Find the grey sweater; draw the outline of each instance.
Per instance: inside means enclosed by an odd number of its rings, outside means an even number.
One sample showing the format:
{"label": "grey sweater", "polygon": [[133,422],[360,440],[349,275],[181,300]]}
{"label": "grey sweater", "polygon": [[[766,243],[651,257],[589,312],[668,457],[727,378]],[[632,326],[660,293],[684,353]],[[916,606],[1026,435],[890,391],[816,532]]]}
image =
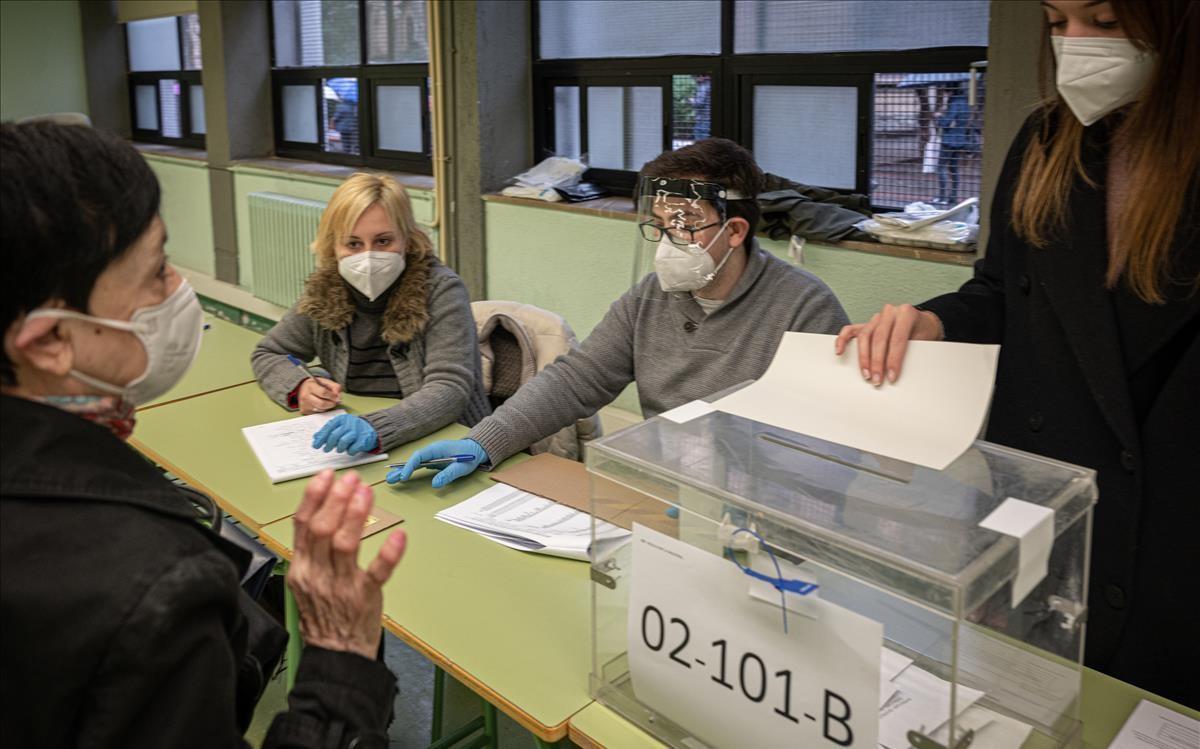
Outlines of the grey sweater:
{"label": "grey sweater", "polygon": [[794,267],[751,244],[746,270],[723,305],[707,316],[689,292],[663,292],[653,272],[618,299],[580,347],[556,359],[468,434],[487,451],[491,463],[496,465],[514,453],[610,403],[631,381],[637,384],[643,416],[649,417],[764,374],[785,332],[796,331],[833,334],[850,321],[830,288],[810,273]]}
{"label": "grey sweater", "polygon": [[[378,431],[382,450],[413,441],[456,421],[471,427],[491,412],[483,390],[479,349],[467,289],[455,273],[432,257],[414,258],[410,254],[407,267],[382,314],[380,337],[388,344],[386,352],[403,398],[394,405],[362,416]],[[302,298],[260,342],[251,356],[253,369],[262,388],[272,399],[288,408],[297,407],[288,399],[306,376],[285,358],[290,353],[307,362],[317,357],[334,381],[345,385],[349,362],[350,327],[358,314],[349,291],[334,267],[317,269],[308,281]]]}

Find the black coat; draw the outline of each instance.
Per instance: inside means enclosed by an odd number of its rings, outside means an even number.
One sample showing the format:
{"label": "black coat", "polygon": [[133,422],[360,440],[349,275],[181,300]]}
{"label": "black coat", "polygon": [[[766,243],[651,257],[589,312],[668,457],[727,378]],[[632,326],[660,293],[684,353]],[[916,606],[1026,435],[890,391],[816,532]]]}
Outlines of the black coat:
{"label": "black coat", "polygon": [[1032,125],[1032,117],[1013,144],[996,190],[987,256],[976,264],[974,277],[958,291],[919,305],[939,315],[948,340],[1002,344],[987,434],[988,440],[1097,470],[1099,497],[1094,516],[1085,658],[1087,665],[1148,690],[1195,707],[1200,700],[1200,631],[1192,615],[1200,588],[1200,479],[1195,472],[1200,468],[1200,296],[1190,284],[1200,269],[1200,209],[1193,189],[1172,250],[1179,282],[1169,288],[1167,305],[1142,304],[1127,289],[1107,290],[1103,279],[1107,262],[1106,195],[1109,119],[1086,130],[1083,163],[1099,187],[1078,181],[1070,195],[1065,228],[1049,246],[1036,250],[1011,229],[1011,203],[1022,154]]}
{"label": "black coat", "polygon": [[[246,687],[247,674],[258,671],[246,657],[249,624],[243,605],[257,606],[241,593],[238,552],[199,522],[191,501],[153,466],[103,428],[51,406],[0,395],[0,711],[0,745],[15,747],[238,747],[259,689]],[[306,648],[288,710],[275,718],[264,747],[344,747],[359,732],[378,738],[358,746],[386,745],[386,727],[396,682],[385,665],[352,654]]]}

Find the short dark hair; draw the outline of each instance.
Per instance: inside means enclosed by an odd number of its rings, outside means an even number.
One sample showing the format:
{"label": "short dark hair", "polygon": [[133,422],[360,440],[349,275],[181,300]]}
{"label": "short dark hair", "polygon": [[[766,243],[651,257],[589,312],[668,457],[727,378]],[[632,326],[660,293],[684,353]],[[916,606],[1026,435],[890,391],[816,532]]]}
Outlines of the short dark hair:
{"label": "short dark hair", "polygon": [[746,199],[728,202],[728,218],[736,216],[744,219],[749,223],[751,235],[757,230],[761,215],[757,199],[764,186],[764,176],[751,153],[739,144],[725,138],[707,138],[676,150],[664,152],[643,166],[639,177],[654,176],[675,178],[694,177],[714,182],[741,193]]}
{"label": "short dark hair", "polygon": [[[160,190],[156,177],[140,153],[120,137],[85,126],[38,121],[21,124],[0,124],[0,240],[6,266],[0,300],[0,321],[4,334],[20,316],[57,298],[69,306],[86,312],[96,279],[115,259],[119,258],[148,227],[159,210]],[[13,366],[6,353],[0,350],[0,381],[15,385]]]}

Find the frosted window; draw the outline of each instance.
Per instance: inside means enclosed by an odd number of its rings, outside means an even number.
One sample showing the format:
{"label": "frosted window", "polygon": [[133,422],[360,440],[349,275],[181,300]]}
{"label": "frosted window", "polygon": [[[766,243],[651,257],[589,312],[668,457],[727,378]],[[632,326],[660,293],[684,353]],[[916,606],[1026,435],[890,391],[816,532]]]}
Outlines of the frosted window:
{"label": "frosted window", "polygon": [[158,117],[155,85],[136,85],[135,90],[135,110],[136,128],[141,130],[158,131]]}
{"label": "frosted window", "polygon": [[836,0],[735,0],[734,47],[736,53],[810,53],[893,50],[954,46],[987,46],[989,0]]}
{"label": "frosted window", "polygon": [[856,156],[858,93],[855,87],[803,86],[756,86],[754,90],[753,117],[754,124],[753,143],[756,160],[763,170],[806,184],[831,188],[854,188],[856,184]]}
{"label": "frosted window", "polygon": [[579,88],[575,86],[554,88],[554,115],[555,155],[577,158],[581,156],[580,112]]}
{"label": "frosted window", "polygon": [[193,85],[189,87],[190,104],[190,123],[192,134],[206,134],[206,126],[204,106],[204,91],[202,85]]}
{"label": "frosted window", "polygon": [[538,0],[540,57],[544,59],[656,56],[679,54],[720,54],[720,0]]}
{"label": "frosted window", "polygon": [[346,0],[273,0],[272,8],[276,67],[291,67],[357,65],[361,63],[357,3]]}
{"label": "frosted window", "polygon": [[282,87],[284,141],[316,144],[318,140],[318,132],[316,118],[316,88],[308,85],[293,85]]}
{"label": "frosted window", "polygon": [[163,18],[129,22],[126,27],[130,69],[134,72],[180,70],[180,51],[176,17]]}
{"label": "frosted window", "polygon": [[365,8],[367,32],[368,63],[426,63],[429,59],[425,0],[367,0]]}
{"label": "frosted window", "polygon": [[421,88],[417,86],[405,86],[381,85],[376,88],[378,147],[382,149],[422,153],[423,147],[421,112]]}
{"label": "frosted window", "polygon": [[640,170],[643,164],[658,155],[663,149],[663,129],[662,90],[657,87],[592,87],[587,89],[588,117],[588,164],[599,169]]}

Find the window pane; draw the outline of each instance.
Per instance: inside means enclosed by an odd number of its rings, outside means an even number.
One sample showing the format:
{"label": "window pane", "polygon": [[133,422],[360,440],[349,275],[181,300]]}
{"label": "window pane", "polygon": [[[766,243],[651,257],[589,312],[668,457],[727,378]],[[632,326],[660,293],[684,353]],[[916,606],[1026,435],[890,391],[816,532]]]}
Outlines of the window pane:
{"label": "window pane", "polygon": [[988,46],[988,0],[891,0],[885,3],[878,0],[735,0],[734,45],[736,53],[803,53],[892,50],[953,46]]}
{"label": "window pane", "polygon": [[378,148],[382,149],[423,153],[421,90],[420,86],[405,86],[381,85],[376,88],[377,132]]}
{"label": "window pane", "polygon": [[676,149],[693,143],[711,135],[711,77],[707,75],[673,75],[672,149]]}
{"label": "window pane", "polygon": [[357,65],[361,63],[359,41],[358,4],[349,0],[274,0],[272,5],[275,47],[275,67],[297,67],[331,65]]}
{"label": "window pane", "polygon": [[428,50],[425,0],[367,0],[365,10],[367,27],[368,63],[419,63],[428,61]]}
{"label": "window pane", "polygon": [[282,89],[283,113],[283,137],[285,141],[304,143],[318,143],[316,115],[316,88],[309,85],[284,85]]}
{"label": "window pane", "polygon": [[720,54],[720,0],[543,0],[539,0],[539,44],[541,59],[582,58],[601,58],[682,54]]}
{"label": "window pane", "polygon": [[591,87],[587,89],[588,117],[588,163],[591,167],[611,169],[639,170],[643,164],[658,155],[662,150],[663,129],[662,90],[657,87]]}
{"label": "window pane", "polygon": [[912,74],[891,73],[875,75],[872,183],[871,200],[876,205],[898,208],[915,201],[943,204],[952,204],[980,194],[983,94],[982,76],[977,79],[975,104],[970,103],[968,73],[934,73]]}
{"label": "window pane", "polygon": [[159,92],[159,101],[161,110],[162,136],[170,138],[179,138],[183,137],[182,128],[180,93],[180,84],[178,80],[165,79],[158,82]]}
{"label": "window pane", "polygon": [[854,188],[856,183],[857,89],[853,87],[807,86],[756,86],[754,90],[753,121],[753,141],[756,160],[764,170],[806,184],[831,188]]}
{"label": "window pane", "polygon": [[561,87],[555,86],[554,91],[554,113],[555,155],[576,158],[581,157],[580,111],[579,86]]}
{"label": "window pane", "polygon": [[193,134],[206,134],[206,124],[204,106],[204,93],[202,85],[192,85],[189,87],[190,123],[190,129]]}
{"label": "window pane", "polygon": [[163,18],[129,22],[126,27],[130,69],[132,72],[180,70],[179,42],[176,17]]}
{"label": "window pane", "polygon": [[185,15],[180,17],[183,45],[183,66],[185,70],[200,70],[202,66],[202,59],[200,37],[200,27],[198,15],[193,13]]}
{"label": "window pane", "polygon": [[357,78],[341,77],[323,80],[323,106],[325,127],[324,140],[324,151],[334,153],[359,154],[358,89]]}
{"label": "window pane", "polygon": [[154,85],[136,85],[135,90],[136,129],[158,131],[158,117],[155,90]]}

